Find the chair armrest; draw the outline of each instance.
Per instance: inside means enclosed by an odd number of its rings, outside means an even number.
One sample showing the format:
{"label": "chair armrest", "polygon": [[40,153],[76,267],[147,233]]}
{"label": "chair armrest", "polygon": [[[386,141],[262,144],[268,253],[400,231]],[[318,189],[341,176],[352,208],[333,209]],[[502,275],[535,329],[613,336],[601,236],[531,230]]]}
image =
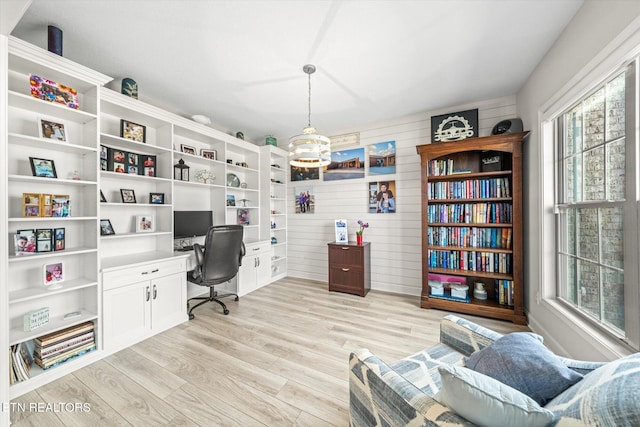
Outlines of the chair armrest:
{"label": "chair armrest", "polygon": [[441,320],[440,327],[440,342],[448,345],[467,356],[474,352],[482,349],[488,346],[504,335],[467,320],[454,315],[447,315]]}
{"label": "chair armrest", "polygon": [[241,251],[239,255],[238,265],[241,266],[242,264],[242,260],[246,253],[246,248],[244,242],[241,242]]}
{"label": "chair armrest", "polygon": [[566,366],[575,371],[581,374],[585,375],[602,366],[609,362],[594,362],[584,361],[566,358],[558,356]]}
{"label": "chair armrest", "polygon": [[201,244],[196,243],[192,246],[194,247],[194,252],[196,260],[196,263],[198,266],[202,266],[204,261],[204,249]]}
{"label": "chair armrest", "polygon": [[350,427],[381,426],[397,427],[409,425],[424,426],[474,426],[474,425],[439,403],[411,383],[366,349],[361,349],[350,354],[349,365],[349,389]]}

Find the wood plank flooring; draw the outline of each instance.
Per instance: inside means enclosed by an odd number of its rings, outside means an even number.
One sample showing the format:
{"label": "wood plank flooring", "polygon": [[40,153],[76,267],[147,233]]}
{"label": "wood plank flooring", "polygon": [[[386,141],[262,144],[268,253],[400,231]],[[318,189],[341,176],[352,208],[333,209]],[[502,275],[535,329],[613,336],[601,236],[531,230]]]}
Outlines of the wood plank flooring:
{"label": "wood plank flooring", "polygon": [[[364,347],[388,362],[405,357],[438,342],[439,321],[448,312],[420,309],[418,297],[372,291],[364,298],[347,294],[327,292],[327,283],[287,278],[257,290],[235,302],[230,297],[225,300],[231,312],[225,317],[216,303],[206,304],[195,310],[196,318],[75,372],[23,396],[13,402],[60,403],[78,402],[91,404],[89,412],[17,412],[12,414],[12,426],[93,426],[348,426],[348,355],[352,350]],[[460,315],[503,333],[527,329],[507,322]]]}

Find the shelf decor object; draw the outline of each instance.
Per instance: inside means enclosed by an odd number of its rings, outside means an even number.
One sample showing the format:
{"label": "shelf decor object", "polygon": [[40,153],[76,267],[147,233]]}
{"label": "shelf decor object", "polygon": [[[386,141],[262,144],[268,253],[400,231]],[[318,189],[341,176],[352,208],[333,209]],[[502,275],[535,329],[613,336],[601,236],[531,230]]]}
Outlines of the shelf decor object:
{"label": "shelf decor object", "polygon": [[314,65],[308,64],[303,66],[303,70],[308,76],[308,125],[304,129],[302,134],[292,137],[289,141],[289,162],[291,166],[304,167],[322,167],[331,164],[331,142],[329,138],[325,136],[317,134],[316,129],[311,126],[311,75],[317,70]]}
{"label": "shelf decor object", "polygon": [[175,180],[184,181],[189,181],[189,171],[190,167],[189,166],[185,164],[184,160],[181,158],[178,162],[178,163],[174,165],[174,178]]}
{"label": "shelf decor object", "polygon": [[131,78],[127,77],[122,79],[121,86],[121,93],[134,99],[138,99],[138,85],[136,81]]}
{"label": "shelf decor object", "polygon": [[[511,321],[518,324],[526,324],[524,309],[523,238],[522,213],[522,143],[528,132],[521,132],[466,139],[459,141],[426,144],[417,146],[417,151],[421,158],[422,213],[422,287],[420,304],[422,308],[432,308]],[[487,170],[484,160],[488,154],[501,158]]]}
{"label": "shelf decor object", "polygon": [[63,57],[63,31],[59,28],[52,25],[48,25],[48,51]]}
{"label": "shelf decor object", "polygon": [[61,104],[73,109],[77,110],[79,109],[78,96],[78,92],[74,89],[44,78],[31,74],[30,79],[31,95],[36,98],[54,103]]}

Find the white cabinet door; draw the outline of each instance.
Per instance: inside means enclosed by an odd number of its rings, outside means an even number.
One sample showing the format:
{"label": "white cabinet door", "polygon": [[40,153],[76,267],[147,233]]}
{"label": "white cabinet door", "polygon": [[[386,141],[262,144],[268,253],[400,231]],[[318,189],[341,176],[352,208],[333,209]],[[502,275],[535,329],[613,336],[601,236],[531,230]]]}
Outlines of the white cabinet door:
{"label": "white cabinet door", "polygon": [[246,245],[246,255],[243,259],[238,278],[238,295],[241,296],[253,291],[270,282],[271,256],[270,241],[260,241],[262,242],[251,243]]}
{"label": "white cabinet door", "polygon": [[105,291],[103,295],[104,347],[107,350],[121,349],[134,343],[147,336],[151,328],[151,307],[150,303],[152,291],[150,281],[145,281]]}
{"label": "white cabinet door", "polygon": [[258,255],[258,262],[256,268],[256,275],[257,287],[261,287],[267,284],[271,281],[271,251]]}
{"label": "white cabinet door", "polygon": [[242,264],[240,267],[237,279],[238,283],[238,295],[242,296],[248,293],[257,288],[257,282],[256,273],[255,273],[258,256],[253,255],[251,256],[245,256],[242,260]]}
{"label": "white cabinet door", "polygon": [[184,273],[179,273],[155,279],[151,282],[151,301],[152,325],[153,333],[157,333],[172,327],[181,322],[187,320],[186,307],[186,278]]}

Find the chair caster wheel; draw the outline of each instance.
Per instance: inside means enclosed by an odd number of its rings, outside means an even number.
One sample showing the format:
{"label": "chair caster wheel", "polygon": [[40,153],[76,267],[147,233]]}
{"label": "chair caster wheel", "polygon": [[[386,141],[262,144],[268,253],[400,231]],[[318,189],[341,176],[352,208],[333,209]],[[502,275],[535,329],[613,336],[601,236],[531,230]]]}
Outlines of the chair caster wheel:
{"label": "chair caster wheel", "polygon": [[189,320],[193,320],[195,317],[195,315],[193,314],[189,314]]}
{"label": "chair caster wheel", "polygon": [[229,314],[229,310],[228,309],[224,309],[223,313],[225,314],[223,315],[228,315]]}
{"label": "chair caster wheel", "polygon": [[235,298],[235,301],[239,301],[239,297],[237,295]]}

